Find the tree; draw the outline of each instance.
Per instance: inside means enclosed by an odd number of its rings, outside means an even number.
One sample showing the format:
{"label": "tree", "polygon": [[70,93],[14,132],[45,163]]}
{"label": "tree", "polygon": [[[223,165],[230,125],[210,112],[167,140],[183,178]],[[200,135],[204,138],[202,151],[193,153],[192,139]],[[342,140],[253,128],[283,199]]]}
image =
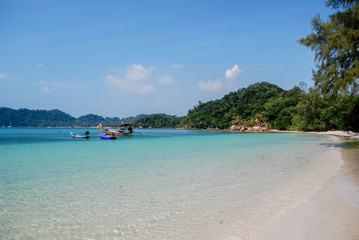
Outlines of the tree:
{"label": "tree", "polygon": [[[301,99],[296,106],[292,120],[294,128],[300,130],[320,131],[336,129],[337,130],[344,130],[359,131],[359,95],[357,94],[351,96],[345,95],[337,95],[334,102],[332,97],[327,94],[323,94],[313,88],[309,88],[308,92],[303,94]],[[280,115],[276,120],[280,119]]]}
{"label": "tree", "polygon": [[334,14],[329,16],[329,20],[326,22],[321,19],[319,15],[315,16],[312,20],[311,24],[314,32],[299,40],[299,43],[315,51],[315,59],[317,70],[313,72],[313,78],[315,82],[315,86],[323,93],[332,93],[335,97],[338,93],[351,94],[358,93],[359,59],[359,0],[327,0],[326,5],[338,11]]}
{"label": "tree", "polygon": [[291,129],[293,124],[292,121],[294,115],[296,115],[296,107],[300,99],[304,92],[298,87],[296,85],[293,89],[283,92],[282,96],[274,99],[269,99],[264,105],[265,110],[261,114],[261,119],[268,124],[270,128],[280,129],[284,130],[285,129]]}

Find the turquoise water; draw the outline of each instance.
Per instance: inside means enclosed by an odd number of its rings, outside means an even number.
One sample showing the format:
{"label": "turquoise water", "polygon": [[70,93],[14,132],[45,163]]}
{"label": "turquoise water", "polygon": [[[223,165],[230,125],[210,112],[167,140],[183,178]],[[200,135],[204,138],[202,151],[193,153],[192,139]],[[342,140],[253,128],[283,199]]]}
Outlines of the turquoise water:
{"label": "turquoise water", "polygon": [[[235,133],[212,131],[137,129],[144,134],[120,137],[116,140],[100,140],[97,129],[44,128],[0,128],[0,239],[229,239],[241,239],[279,214],[297,203],[298,194],[309,197],[310,191],[302,187],[307,183],[303,180],[314,176],[313,166],[319,167],[326,164],[319,156],[327,147],[328,137],[305,134],[265,133]],[[70,132],[83,133],[90,130],[90,139],[71,139]]]}

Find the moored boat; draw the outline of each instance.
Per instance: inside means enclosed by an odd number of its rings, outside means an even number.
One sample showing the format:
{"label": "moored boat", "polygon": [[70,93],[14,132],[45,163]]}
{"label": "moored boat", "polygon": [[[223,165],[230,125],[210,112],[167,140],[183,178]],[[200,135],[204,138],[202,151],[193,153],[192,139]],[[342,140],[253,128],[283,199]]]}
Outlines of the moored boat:
{"label": "moored boat", "polygon": [[74,138],[89,138],[89,133],[87,130],[86,133],[83,135],[71,132],[71,136]]}
{"label": "moored boat", "polygon": [[100,135],[101,139],[110,140],[116,139],[117,137],[113,135],[101,134]]}
{"label": "moored boat", "polygon": [[120,128],[106,128],[102,127],[103,132],[108,135],[121,136],[132,136],[133,134],[133,130],[131,125],[129,124],[123,124],[118,127]]}

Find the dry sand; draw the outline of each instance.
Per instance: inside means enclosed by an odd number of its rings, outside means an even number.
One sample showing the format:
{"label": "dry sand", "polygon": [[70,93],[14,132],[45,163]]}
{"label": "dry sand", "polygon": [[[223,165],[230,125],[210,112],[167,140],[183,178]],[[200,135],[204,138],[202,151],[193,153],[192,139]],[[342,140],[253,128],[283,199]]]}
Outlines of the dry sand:
{"label": "dry sand", "polygon": [[341,240],[350,240],[359,239],[359,149],[341,149],[343,164],[337,175],[333,177],[308,201],[291,210],[286,214],[265,227],[248,238],[252,240],[302,240],[306,239]]}

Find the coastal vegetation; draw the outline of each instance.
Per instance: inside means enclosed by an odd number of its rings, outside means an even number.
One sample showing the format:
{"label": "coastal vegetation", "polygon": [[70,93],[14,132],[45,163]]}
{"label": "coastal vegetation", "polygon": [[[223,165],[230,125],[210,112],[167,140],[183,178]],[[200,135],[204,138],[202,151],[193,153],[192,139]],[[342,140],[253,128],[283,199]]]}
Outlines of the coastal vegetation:
{"label": "coastal vegetation", "polygon": [[310,88],[297,107],[298,113],[294,120],[297,129],[314,130],[325,130],[329,129],[350,130],[359,130],[359,99],[358,95],[359,89],[358,85],[359,73],[359,0],[327,0],[326,5],[337,12],[331,15],[327,21],[322,20],[319,15],[315,16],[311,21],[313,32],[304,38],[298,40],[299,43],[309,48],[315,52],[315,58],[316,68],[313,72],[314,87]]}
{"label": "coastal vegetation", "polygon": [[104,124],[112,125],[114,126],[120,122],[120,118],[104,118],[104,117],[92,114],[89,114],[76,118],[57,109],[53,110],[37,110],[21,109],[15,110],[10,108],[2,107],[0,110],[0,126],[26,127],[63,127],[72,126],[85,127],[96,126],[101,122]]}
{"label": "coastal vegetation", "polygon": [[328,21],[323,21],[318,14],[313,18],[311,24],[314,32],[297,41],[315,52],[315,61],[317,69],[313,71],[313,79],[315,83],[315,89],[324,94],[331,94],[334,96],[341,94],[345,95],[358,93],[359,61],[359,0],[330,0],[326,2],[327,6],[337,11],[335,14],[330,15]]}
{"label": "coastal vegetation", "polygon": [[333,129],[359,131],[359,94],[345,95],[338,94],[334,99],[329,95],[325,95],[314,88],[307,89],[304,83],[300,87],[296,86],[289,90],[285,90],[273,84],[266,82],[260,82],[227,94],[223,98],[204,103],[200,102],[190,110],[186,116],[179,117],[162,114],[141,115],[124,119],[104,117],[93,114],[90,114],[76,118],[59,110],[37,110],[0,108],[0,126],[22,126],[45,127],[50,126],[57,127],[62,126],[93,127],[101,123],[105,126],[117,126],[124,122],[129,123],[136,127],[151,128],[165,128],[228,129],[235,123],[248,124],[257,119],[265,124],[270,129],[316,131],[329,130]]}
{"label": "coastal vegetation", "polygon": [[244,123],[247,123],[256,119],[260,119],[268,124],[270,128],[289,129],[292,124],[291,120],[294,112],[294,108],[297,104],[300,98],[301,90],[297,87],[293,88],[292,90],[286,91],[276,85],[265,82],[262,82],[251,85],[246,88],[242,88],[235,92],[232,92],[226,95],[221,99],[204,103],[199,102],[199,104],[192,109],[188,111],[186,122],[189,127],[194,128],[214,128],[227,129],[231,127],[233,121],[240,121]]}
{"label": "coastal vegetation", "polygon": [[182,126],[183,126],[183,122],[185,118],[186,117],[169,116],[171,115],[161,114],[154,114],[150,115],[144,115],[133,118],[129,121],[128,122],[134,126],[146,128],[178,128]]}
{"label": "coastal vegetation", "polygon": [[76,120],[76,119],[70,115],[63,112],[57,109],[48,111],[44,110],[36,110],[22,109],[16,110],[9,108],[2,107],[0,110],[0,126],[15,126],[13,127],[21,126],[34,126],[38,127],[55,126],[69,126],[73,124]]}

